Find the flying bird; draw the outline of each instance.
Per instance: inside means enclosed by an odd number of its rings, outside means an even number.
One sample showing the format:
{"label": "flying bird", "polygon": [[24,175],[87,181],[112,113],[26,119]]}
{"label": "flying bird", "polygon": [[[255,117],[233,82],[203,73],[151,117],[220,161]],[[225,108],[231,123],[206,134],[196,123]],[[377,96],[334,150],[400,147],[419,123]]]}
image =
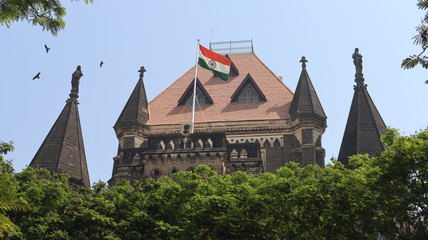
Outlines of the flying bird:
{"label": "flying bird", "polygon": [[38,79],[40,79],[40,74],[42,73],[38,72],[33,78],[33,80]]}
{"label": "flying bird", "polygon": [[50,49],[46,44],[44,45],[46,52],[47,53],[48,53]]}
{"label": "flying bird", "polygon": [[102,60],[100,63],[100,69],[104,63]]}

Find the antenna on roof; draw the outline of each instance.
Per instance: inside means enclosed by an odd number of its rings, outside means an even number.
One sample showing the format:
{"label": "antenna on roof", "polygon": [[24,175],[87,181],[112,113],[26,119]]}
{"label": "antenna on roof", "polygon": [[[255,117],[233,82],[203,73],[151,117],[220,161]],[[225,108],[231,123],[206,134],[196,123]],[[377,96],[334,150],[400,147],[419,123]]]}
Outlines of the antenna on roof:
{"label": "antenna on roof", "polygon": [[209,46],[210,50],[221,54],[244,53],[253,53],[253,41],[252,39],[250,40],[231,41],[215,42],[210,42]]}

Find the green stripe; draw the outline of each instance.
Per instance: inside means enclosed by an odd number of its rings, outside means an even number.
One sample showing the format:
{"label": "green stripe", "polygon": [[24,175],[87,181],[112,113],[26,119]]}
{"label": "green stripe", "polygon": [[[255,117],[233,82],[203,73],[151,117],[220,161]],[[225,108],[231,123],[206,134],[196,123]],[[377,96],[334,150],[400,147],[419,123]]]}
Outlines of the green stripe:
{"label": "green stripe", "polygon": [[213,72],[214,74],[215,75],[225,81],[229,80],[228,79],[229,74],[226,74],[222,72],[214,70],[210,68],[205,60],[201,58],[198,59],[198,64],[203,68],[204,68]]}
{"label": "green stripe", "polygon": [[213,70],[212,70],[214,74],[220,78],[225,81],[229,80],[228,79],[229,74],[225,74],[225,73]]}
{"label": "green stripe", "polygon": [[208,70],[212,71],[212,70],[204,59],[200,58],[199,57],[198,63],[200,66]]}

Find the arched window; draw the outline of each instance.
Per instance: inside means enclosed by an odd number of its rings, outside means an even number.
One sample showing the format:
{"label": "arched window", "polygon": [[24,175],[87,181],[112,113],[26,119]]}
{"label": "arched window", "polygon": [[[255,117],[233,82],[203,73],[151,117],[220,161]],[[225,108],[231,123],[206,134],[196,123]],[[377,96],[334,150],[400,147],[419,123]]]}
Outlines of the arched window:
{"label": "arched window", "polygon": [[174,167],[172,168],[171,168],[169,172],[171,174],[169,175],[176,173],[180,171],[175,167]]}
{"label": "arched window", "polygon": [[213,143],[211,139],[209,137],[208,140],[206,142],[206,148],[213,148]]}
{"label": "arched window", "polygon": [[162,174],[162,170],[158,168],[156,168],[151,171],[151,176],[154,178],[159,178]]}
{"label": "arched window", "polygon": [[231,153],[231,158],[238,158],[238,153],[236,149],[233,149]]}
{"label": "arched window", "polygon": [[246,150],[244,149],[242,149],[240,153],[240,158],[248,158],[248,154]]}
{"label": "arched window", "polygon": [[175,146],[174,142],[171,140],[166,147],[167,150],[173,150]]}
{"label": "arched window", "polygon": [[158,150],[165,150],[165,142],[164,144],[163,140],[161,140],[158,145]]}
{"label": "arched window", "polygon": [[203,147],[203,143],[201,139],[199,139],[196,144],[196,149],[202,149]]}

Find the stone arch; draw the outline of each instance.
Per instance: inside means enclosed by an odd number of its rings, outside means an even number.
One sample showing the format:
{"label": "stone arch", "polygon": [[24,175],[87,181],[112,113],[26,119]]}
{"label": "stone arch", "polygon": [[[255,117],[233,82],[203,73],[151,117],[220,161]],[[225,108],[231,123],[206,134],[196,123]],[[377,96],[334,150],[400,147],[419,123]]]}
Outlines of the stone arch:
{"label": "stone arch", "polygon": [[161,140],[158,145],[158,150],[165,150],[165,142],[164,144],[163,140]]}
{"label": "stone arch", "polygon": [[186,149],[193,149],[194,145],[192,140],[188,140],[186,144]]}
{"label": "stone arch", "polygon": [[212,138],[208,138],[205,145],[206,145],[206,148],[213,148],[213,143],[211,139]]}
{"label": "stone arch", "polygon": [[242,149],[239,156],[241,158],[248,158],[248,154],[246,150],[244,149]]}
{"label": "stone arch", "polygon": [[173,141],[172,140],[170,141],[169,142],[166,147],[167,150],[174,150],[175,149],[175,145]]}
{"label": "stone arch", "polygon": [[178,139],[177,145],[177,149],[184,149],[184,141],[180,139],[179,141]]}
{"label": "stone arch", "polygon": [[239,155],[237,150],[235,149],[234,148],[231,152],[230,157],[233,158],[238,158],[238,154]]}
{"label": "stone arch", "polygon": [[203,147],[203,143],[201,139],[199,139],[196,143],[196,144],[195,148],[198,149],[202,149]]}

